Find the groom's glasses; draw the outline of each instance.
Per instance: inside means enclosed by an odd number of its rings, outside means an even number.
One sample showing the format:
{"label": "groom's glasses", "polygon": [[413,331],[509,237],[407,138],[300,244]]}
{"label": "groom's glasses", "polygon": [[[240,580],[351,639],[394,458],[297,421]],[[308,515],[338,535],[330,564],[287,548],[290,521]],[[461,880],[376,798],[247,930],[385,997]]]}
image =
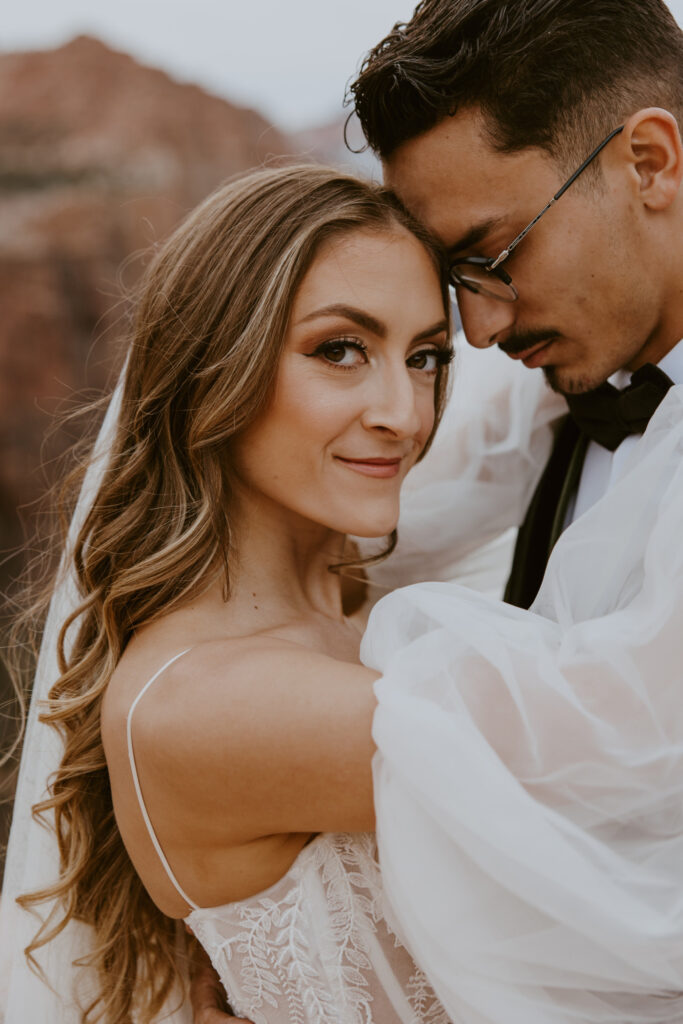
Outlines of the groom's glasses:
{"label": "groom's glasses", "polygon": [[450,284],[456,287],[463,287],[475,293],[506,302],[514,302],[519,296],[510,276],[502,266],[518,245],[540,219],[560,198],[610,141],[623,130],[623,125],[611,132],[584,161],[546,205],[501,253],[495,258],[478,257],[474,256],[456,259],[450,266],[449,275]]}

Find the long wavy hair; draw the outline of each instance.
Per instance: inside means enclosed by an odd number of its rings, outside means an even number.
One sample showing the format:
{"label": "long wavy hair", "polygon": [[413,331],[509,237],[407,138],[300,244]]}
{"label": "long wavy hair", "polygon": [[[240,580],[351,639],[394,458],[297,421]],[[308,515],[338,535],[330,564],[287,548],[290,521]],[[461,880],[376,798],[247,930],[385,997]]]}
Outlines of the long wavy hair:
{"label": "long wavy hair", "polygon": [[[446,315],[449,298],[441,250],[385,190],[327,168],[306,165],[258,171],[222,187],[194,211],[154,256],[144,277],[132,327],[120,411],[103,478],[68,559],[78,585],[79,603],[61,627],[58,643],[59,673],[42,718],[60,733],[64,752],[45,799],[33,811],[55,829],[60,859],[59,878],[50,886],[19,898],[26,909],[50,900],[52,910],[25,953],[30,957],[74,920],[92,927],[92,951],[78,963],[95,970],[99,991],[82,1013],[82,1021],[127,1024],[133,1019],[146,1024],[161,1012],[183,976],[176,924],[156,908],[135,872],[116,825],[100,730],[101,703],[109,680],[133,632],[191,598],[222,574],[227,600],[233,560],[230,441],[256,419],[268,405],[295,294],[322,241],[355,229],[386,230],[399,225],[413,232],[428,250],[441,281]],[[437,420],[442,410],[447,386],[445,366],[434,385]],[[87,465],[71,481],[72,492]]]}

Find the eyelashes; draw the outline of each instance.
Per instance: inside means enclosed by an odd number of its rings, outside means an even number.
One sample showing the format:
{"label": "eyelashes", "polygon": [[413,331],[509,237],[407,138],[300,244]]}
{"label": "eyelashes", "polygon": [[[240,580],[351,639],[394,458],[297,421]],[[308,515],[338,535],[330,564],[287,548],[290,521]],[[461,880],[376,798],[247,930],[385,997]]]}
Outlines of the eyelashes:
{"label": "eyelashes", "polygon": [[[305,355],[311,358],[320,358],[329,365],[346,370],[350,370],[367,362],[367,346],[357,338],[343,337],[328,340],[318,345],[314,351]],[[454,357],[454,351],[451,345],[421,349],[411,354],[406,361],[410,368],[429,373],[435,373],[438,368],[448,365]],[[434,361],[432,366],[427,365],[430,359]]]}
{"label": "eyelashes", "polygon": [[[350,369],[366,361],[367,346],[355,338],[341,337],[322,342],[309,356],[321,358],[333,365]],[[351,353],[357,353],[352,362],[345,358]]]}
{"label": "eyelashes", "polygon": [[410,357],[408,361],[426,356],[433,356],[438,367],[446,366],[451,363],[454,358],[455,353],[453,348],[449,346],[444,346],[436,348],[421,350]]}

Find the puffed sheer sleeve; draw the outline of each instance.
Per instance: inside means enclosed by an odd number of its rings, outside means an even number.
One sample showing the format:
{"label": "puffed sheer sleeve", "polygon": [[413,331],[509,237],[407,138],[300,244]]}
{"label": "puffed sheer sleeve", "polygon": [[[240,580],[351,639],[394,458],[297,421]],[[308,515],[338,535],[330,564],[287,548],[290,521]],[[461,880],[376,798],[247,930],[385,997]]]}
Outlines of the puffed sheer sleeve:
{"label": "puffed sheer sleeve", "polygon": [[[508,530],[519,525],[551,449],[554,422],[566,412],[566,401],[549,390],[540,371],[530,371],[495,348],[482,353],[471,348],[460,334],[456,340],[456,354],[452,370],[453,387],[446,409],[429,454],[409,474],[402,489],[397,548],[390,558],[370,570],[371,581],[385,590],[427,580],[464,580],[480,588],[500,591],[495,571],[502,559],[504,575],[510,555],[510,539],[501,546],[495,540]],[[362,543],[364,554],[372,548]]]}
{"label": "puffed sheer sleeve", "polygon": [[362,652],[364,662],[384,674],[377,684],[375,784],[380,858],[391,916],[452,1017],[463,1024],[669,1024],[683,1020],[683,388],[673,388],[633,452],[621,479],[595,507],[568,527],[554,549],[539,596],[528,613],[452,584],[422,584],[383,598],[372,613]]}

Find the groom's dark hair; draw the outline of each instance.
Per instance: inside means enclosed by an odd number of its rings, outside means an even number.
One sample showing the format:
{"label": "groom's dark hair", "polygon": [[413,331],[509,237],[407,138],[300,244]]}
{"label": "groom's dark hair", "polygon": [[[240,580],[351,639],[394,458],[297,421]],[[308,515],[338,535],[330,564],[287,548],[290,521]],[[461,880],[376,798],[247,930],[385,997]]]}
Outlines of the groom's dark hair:
{"label": "groom's dark hair", "polygon": [[677,116],[683,112],[683,34],[663,0],[422,0],[408,23],[400,23],[367,55],[358,77],[349,90],[369,146],[385,159],[403,143],[423,133],[460,109],[480,108],[493,146],[508,153],[535,145],[568,164],[585,154],[609,131],[637,109],[650,106],[664,107]]}

